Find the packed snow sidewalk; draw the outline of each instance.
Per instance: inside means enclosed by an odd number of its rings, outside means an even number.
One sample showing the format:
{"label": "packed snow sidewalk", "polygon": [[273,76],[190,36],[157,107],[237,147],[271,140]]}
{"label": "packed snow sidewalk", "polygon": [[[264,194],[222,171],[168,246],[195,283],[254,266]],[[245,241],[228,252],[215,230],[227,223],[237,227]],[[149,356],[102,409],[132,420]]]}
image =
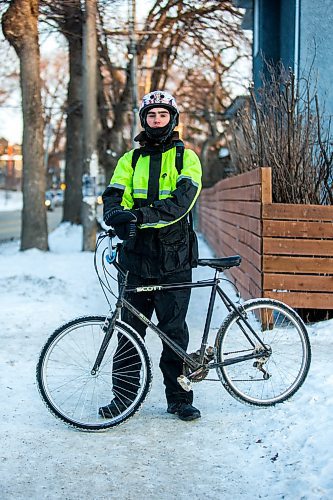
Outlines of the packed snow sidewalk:
{"label": "packed snow sidewalk", "polygon": [[[103,433],[83,433],[69,428],[51,416],[41,401],[35,383],[35,367],[42,344],[58,325],[76,316],[107,312],[107,307],[94,272],[92,254],[81,252],[81,228],[63,225],[50,236],[51,252],[45,253],[35,250],[19,252],[17,241],[0,245],[1,342],[0,363],[1,397],[0,401],[1,437],[0,499],[15,499],[115,499],[119,500],[180,499],[253,499],[258,498],[281,499],[331,499],[333,495],[333,461],[332,457],[333,435],[333,377],[331,360],[333,349],[333,321],[322,322],[308,327],[314,355],[308,379],[290,402],[268,409],[250,408],[232,399],[218,382],[203,382],[195,385],[195,403],[202,411],[202,419],[192,422],[183,422],[165,412],[164,390],[158,365],[161,343],[152,333],[148,335],[147,343],[154,362],[154,377],[152,390],[141,411],[123,425]],[[206,310],[208,289],[193,290],[188,319],[191,335],[191,350],[199,344]],[[225,312],[220,305],[213,319],[214,328],[219,327]],[[200,238],[200,257],[212,256],[209,249]],[[197,269],[194,277],[202,279],[210,275],[208,269]]]}

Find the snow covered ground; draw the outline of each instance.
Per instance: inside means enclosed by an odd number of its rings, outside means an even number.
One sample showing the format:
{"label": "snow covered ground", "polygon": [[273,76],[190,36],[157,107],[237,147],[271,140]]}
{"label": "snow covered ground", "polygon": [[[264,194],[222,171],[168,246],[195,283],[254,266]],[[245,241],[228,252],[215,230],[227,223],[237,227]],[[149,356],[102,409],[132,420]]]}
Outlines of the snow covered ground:
{"label": "snow covered ground", "polygon": [[[313,355],[312,365],[305,384],[292,400],[275,408],[259,409],[248,407],[234,400],[218,382],[203,382],[195,385],[195,403],[202,412],[202,418],[192,422],[183,422],[166,413],[163,384],[158,366],[161,343],[153,334],[148,335],[147,344],[154,362],[154,378],[152,390],[140,412],[123,425],[102,433],[84,433],[67,427],[48,413],[39,396],[35,381],[35,367],[41,347],[53,330],[60,324],[74,317],[88,314],[107,313],[107,307],[94,272],[92,254],[81,252],[81,228],[63,224],[50,235],[50,252],[44,253],[34,249],[20,253],[18,241],[0,245],[0,299],[1,329],[0,371],[1,389],[0,410],[1,434],[0,499],[66,499],[70,500],[103,499],[135,500],[166,499],[328,499],[333,499],[333,373],[332,369],[333,343],[333,320],[309,326]],[[188,318],[192,349],[199,344],[205,313],[208,291],[204,289],[193,290]],[[209,257],[212,253],[200,237],[200,257]],[[220,324],[224,313],[220,305],[213,319],[214,329]],[[202,280],[210,274],[208,269],[197,269],[194,275]]]}
{"label": "snow covered ground", "polygon": [[18,210],[22,209],[22,192],[13,191],[5,190],[0,190],[0,212],[5,211]]}

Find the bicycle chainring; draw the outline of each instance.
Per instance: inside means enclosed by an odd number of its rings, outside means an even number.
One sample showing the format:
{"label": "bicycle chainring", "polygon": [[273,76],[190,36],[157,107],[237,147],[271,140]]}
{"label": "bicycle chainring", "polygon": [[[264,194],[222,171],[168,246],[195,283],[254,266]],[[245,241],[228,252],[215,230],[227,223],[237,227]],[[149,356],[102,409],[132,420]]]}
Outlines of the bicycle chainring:
{"label": "bicycle chainring", "polygon": [[[195,382],[193,383],[199,382],[205,379],[209,373],[209,369],[204,367],[203,367],[199,369],[195,375],[190,377],[191,382]],[[183,366],[183,374],[187,377],[192,374],[190,367],[188,366],[184,363]],[[194,361],[199,362],[200,356],[200,355],[195,352],[194,353],[190,353],[189,355]],[[208,362],[208,359],[205,358],[205,362]]]}

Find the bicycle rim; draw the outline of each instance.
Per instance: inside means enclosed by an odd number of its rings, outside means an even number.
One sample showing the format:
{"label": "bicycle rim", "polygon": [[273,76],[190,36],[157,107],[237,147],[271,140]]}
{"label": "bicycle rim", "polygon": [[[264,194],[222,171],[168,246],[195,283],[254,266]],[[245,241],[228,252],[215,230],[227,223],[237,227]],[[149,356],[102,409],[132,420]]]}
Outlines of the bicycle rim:
{"label": "bicycle rim", "polygon": [[[311,350],[307,332],[304,324],[294,310],[278,301],[266,299],[256,299],[245,303],[243,307],[247,320],[263,343],[269,348],[271,354],[267,357],[264,356],[217,368],[218,375],[224,386],[232,396],[243,402],[259,406],[270,406],[287,400],[300,388],[305,379],[309,369],[311,357]],[[217,350],[217,359],[219,364],[243,355],[251,354],[254,350],[242,330],[246,331],[256,348],[260,348],[260,343],[254,337],[244,323],[239,321],[237,313],[231,313],[226,320],[218,333],[216,344]]]}
{"label": "bicycle rim", "polygon": [[[40,393],[49,410],[58,418],[75,427],[90,431],[106,429],[121,423],[133,415],[139,408],[149,391],[151,380],[151,369],[150,360],[145,345],[139,336],[127,325],[121,322],[117,322],[109,344],[97,375],[92,375],[91,371],[105,334],[103,328],[105,317],[84,317],[72,321],[64,325],[51,335],[41,353],[37,368],[37,382]],[[108,404],[116,396],[121,403],[110,419],[99,416],[99,408]],[[117,350],[119,342],[122,348]]]}

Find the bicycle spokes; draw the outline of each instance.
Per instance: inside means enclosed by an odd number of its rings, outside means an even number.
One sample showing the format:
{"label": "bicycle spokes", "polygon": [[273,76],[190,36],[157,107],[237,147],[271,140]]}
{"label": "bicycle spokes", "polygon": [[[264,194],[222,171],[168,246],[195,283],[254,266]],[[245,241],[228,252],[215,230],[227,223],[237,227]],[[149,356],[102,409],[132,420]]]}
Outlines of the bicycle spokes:
{"label": "bicycle spokes", "polygon": [[261,341],[256,343],[250,335],[253,344],[244,333],[244,327],[248,333],[249,328],[240,325],[239,317],[236,313],[231,314],[218,335],[217,341],[219,366],[217,370],[222,381],[233,396],[246,402],[259,405],[268,405],[284,401],[297,391],[305,379],[309,367],[311,354],[306,330],[301,320],[293,310],[277,301],[262,299],[257,299],[244,304],[247,320]]}

